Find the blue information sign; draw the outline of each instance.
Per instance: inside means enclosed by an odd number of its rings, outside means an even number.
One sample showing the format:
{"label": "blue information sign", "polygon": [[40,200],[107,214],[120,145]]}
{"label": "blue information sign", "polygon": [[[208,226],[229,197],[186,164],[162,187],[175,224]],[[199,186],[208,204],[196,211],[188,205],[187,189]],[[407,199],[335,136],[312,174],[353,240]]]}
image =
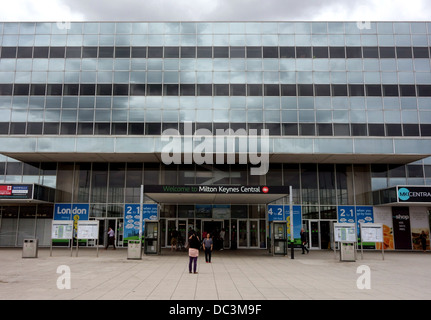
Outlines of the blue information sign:
{"label": "blue information sign", "polygon": [[62,203],[60,204],[55,204],[54,207],[54,220],[88,220],[89,218],[89,204],[76,204],[66,203]]}
{"label": "blue information sign", "polygon": [[354,223],[356,222],[355,213],[355,207],[353,206],[338,206],[337,217],[338,215],[338,222],[341,223]]}
{"label": "blue information sign", "polygon": [[[140,209],[140,204],[125,204],[124,217],[124,222],[123,237],[124,241],[133,240],[139,239]],[[158,220],[158,204],[143,204],[143,215],[142,230],[142,234],[144,234],[145,224],[145,220]]]}
{"label": "blue information sign", "polygon": [[[290,205],[285,205],[283,211],[283,205],[268,205],[268,221],[286,221],[287,225],[288,235],[289,240],[290,238]],[[302,207],[298,205],[293,205],[293,234],[295,243],[300,243],[300,237],[301,239],[300,233],[302,226]]]}

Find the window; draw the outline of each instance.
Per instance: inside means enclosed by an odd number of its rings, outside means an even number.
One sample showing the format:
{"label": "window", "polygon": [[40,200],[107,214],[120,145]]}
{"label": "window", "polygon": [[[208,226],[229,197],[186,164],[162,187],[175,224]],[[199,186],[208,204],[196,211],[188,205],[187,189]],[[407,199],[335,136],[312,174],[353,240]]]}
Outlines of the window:
{"label": "window", "polygon": [[[49,51],[49,47],[34,47],[33,57],[36,58],[48,58]],[[2,56],[3,58],[3,53],[4,47],[2,50]]]}
{"label": "window", "polygon": [[279,86],[278,84],[265,84],[264,87],[264,95],[267,96],[278,96],[280,95]]}
{"label": "window", "polygon": [[332,124],[317,124],[318,134],[320,136],[332,136],[333,133],[332,128]]}
{"label": "window", "polygon": [[148,47],[148,58],[163,58],[163,47]]}
{"label": "window", "polygon": [[231,84],[230,90],[232,91],[230,92],[232,96],[245,96],[246,94],[246,85],[240,84]]}
{"label": "window", "polygon": [[63,92],[63,89],[61,84],[48,84],[47,87],[47,95],[54,96],[61,96]]}
{"label": "window", "polygon": [[312,57],[311,52],[311,47],[297,47],[296,50],[296,57],[299,58],[310,58]]}
{"label": "window", "polygon": [[97,58],[98,47],[83,47],[82,50],[82,58]]}
{"label": "window", "polygon": [[143,135],[145,133],[144,128],[144,123],[129,123],[129,135]]}
{"label": "window", "polygon": [[368,124],[368,128],[369,136],[385,136],[385,129],[383,124]]}
{"label": "window", "polygon": [[130,47],[115,47],[115,57],[118,58],[130,58]]}
{"label": "window", "polygon": [[59,123],[49,123],[45,122],[44,125],[43,130],[43,134],[54,135],[58,135],[59,133]]}
{"label": "window", "polygon": [[411,47],[398,47],[396,48],[397,58],[412,58],[412,51]]}
{"label": "window", "polygon": [[160,84],[147,84],[147,95],[152,96],[161,96],[162,94],[162,85]]}
{"label": "window", "polygon": [[403,124],[403,135],[406,136],[419,136],[419,125],[417,124]]}
{"label": "window", "polygon": [[313,136],[316,134],[315,129],[315,124],[307,124],[301,123],[299,129],[300,129],[300,133],[298,133],[302,136]]}
{"label": "window", "polygon": [[147,48],[145,47],[132,47],[131,54],[132,58],[146,58],[147,52]]}
{"label": "window", "polygon": [[212,96],[212,85],[210,84],[198,84],[197,87],[197,95],[200,96]]}
{"label": "window", "polygon": [[334,136],[350,136],[350,129],[349,124],[334,124],[333,127],[334,132]]}
{"label": "window", "polygon": [[50,47],[50,52],[49,57],[52,58],[64,58],[65,56],[65,47]]}
{"label": "window", "polygon": [[97,95],[112,95],[112,85],[110,84],[97,84]]}
{"label": "window", "polygon": [[362,58],[362,52],[361,47],[347,47],[346,50],[346,54],[347,58]]}
{"label": "window", "polygon": [[93,123],[78,123],[78,135],[92,135],[93,133]]}
{"label": "window", "polygon": [[431,85],[419,85],[417,86],[418,92],[418,96],[423,97],[431,97]]}
{"label": "window", "polygon": [[343,47],[330,47],[330,58],[345,58],[345,48]]}
{"label": "window", "polygon": [[347,96],[347,85],[332,85],[332,96]]}
{"label": "window", "polygon": [[247,58],[262,58],[262,48],[260,47],[247,47]]}
{"label": "window", "polygon": [[75,135],[76,133],[76,123],[62,123],[61,126],[60,134],[63,135]]}
{"label": "window", "polygon": [[10,125],[10,134],[25,134],[26,127],[26,123],[24,122],[12,122]]}
{"label": "window", "polygon": [[380,53],[380,58],[395,58],[395,48],[391,47],[379,47]]}
{"label": "window", "polygon": [[44,123],[36,122],[28,122],[27,127],[27,134],[32,135],[38,135],[42,134],[43,124]]}
{"label": "window", "polygon": [[230,47],[230,58],[245,58],[245,47]]}
{"label": "window", "polygon": [[14,95],[28,95],[29,93],[29,85],[27,84],[15,84],[14,87]]}
{"label": "window", "polygon": [[229,58],[229,48],[227,47],[214,47],[214,58]]}
{"label": "window", "polygon": [[147,123],[145,127],[145,134],[150,135],[160,135],[161,133],[161,124],[159,123]]}
{"label": "window", "polygon": [[0,96],[7,96],[12,95],[13,84],[0,84]]}
{"label": "window", "polygon": [[291,136],[297,136],[298,134],[298,124],[294,123],[283,123],[282,126],[282,135]]}
{"label": "window", "polygon": [[120,95],[127,96],[129,93],[129,88],[128,84],[114,84],[113,89],[113,95],[119,96]]}
{"label": "window", "polygon": [[379,85],[366,85],[366,90],[367,96],[381,96],[381,86]]}
{"label": "window", "polygon": [[113,58],[114,56],[114,48],[112,47],[99,47],[99,58]]}
{"label": "window", "polygon": [[66,58],[81,58],[81,47],[66,47]]}
{"label": "window", "polygon": [[301,96],[313,96],[313,85],[303,84],[299,84],[298,87],[298,95]]}
{"label": "window", "polygon": [[32,58],[33,51],[32,47],[18,47],[18,51],[17,56],[19,58]]}
{"label": "window", "polygon": [[414,58],[429,58],[429,52],[428,47],[415,47],[414,46],[413,51]]}
{"label": "window", "polygon": [[179,92],[179,85],[177,84],[165,84],[164,87],[164,95],[169,96],[178,96]]}
{"label": "window", "polygon": [[328,47],[313,47],[313,58],[328,58],[329,56]]}
{"label": "window", "polygon": [[130,94],[133,96],[144,96],[145,94],[145,84],[131,84],[130,87]]}
{"label": "window", "polygon": [[386,136],[391,136],[389,137],[396,136],[402,136],[402,133],[401,124],[387,124],[385,125],[386,129]]}
{"label": "window", "polygon": [[431,136],[431,124],[421,124],[420,126],[421,132],[421,136]]}
{"label": "window", "polygon": [[46,85],[44,84],[31,84],[30,94],[33,95],[45,95],[46,91]]}
{"label": "window", "polygon": [[282,84],[281,87],[281,95],[284,96],[296,96],[296,85],[286,85]]}
{"label": "window", "polygon": [[400,85],[400,95],[403,97],[410,96],[416,96],[416,92],[415,87],[414,85]]}
{"label": "window", "polygon": [[183,96],[195,96],[195,85],[193,84],[181,84],[180,87],[180,95]]}
{"label": "window", "polygon": [[181,58],[196,58],[196,47],[181,47]]}
{"label": "window", "polygon": [[314,86],[316,96],[330,96],[331,94],[330,85],[326,85],[320,84]]}
{"label": "window", "polygon": [[93,84],[80,84],[80,95],[95,95],[95,85]]}
{"label": "window", "polygon": [[197,47],[197,58],[212,58],[212,47]]}
{"label": "window", "polygon": [[349,85],[349,95],[352,96],[363,96],[365,95],[364,90],[364,86],[362,85]]}
{"label": "window", "polygon": [[214,84],[214,95],[217,96],[229,96],[229,85],[223,84]]}
{"label": "window", "polygon": [[250,96],[262,96],[262,85],[260,84],[248,84],[247,87],[247,95]]}
{"label": "window", "polygon": [[366,124],[351,124],[352,135],[355,136],[366,136],[367,134],[367,128]]}
{"label": "window", "polygon": [[295,58],[295,48],[293,47],[280,47],[280,58]]}
{"label": "window", "polygon": [[1,50],[1,58],[16,58],[17,51],[16,53],[16,47],[2,47]]}
{"label": "window", "polygon": [[363,58],[379,58],[379,56],[378,47],[363,47]]}
{"label": "window", "polygon": [[385,97],[398,96],[399,96],[398,87],[398,85],[383,85],[383,94]]}
{"label": "window", "polygon": [[278,52],[278,47],[263,47],[263,58],[277,58],[279,57]]}

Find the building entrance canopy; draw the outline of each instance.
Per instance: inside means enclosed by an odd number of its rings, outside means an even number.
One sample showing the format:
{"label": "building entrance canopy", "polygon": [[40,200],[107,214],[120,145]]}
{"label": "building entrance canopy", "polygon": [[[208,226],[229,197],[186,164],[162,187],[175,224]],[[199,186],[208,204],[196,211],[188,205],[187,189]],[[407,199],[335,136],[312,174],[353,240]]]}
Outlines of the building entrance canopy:
{"label": "building entrance canopy", "polygon": [[159,203],[184,203],[207,204],[263,204],[272,202],[289,195],[289,186],[263,186],[219,185],[187,185],[183,186],[175,185],[146,185],[144,191],[146,196]]}

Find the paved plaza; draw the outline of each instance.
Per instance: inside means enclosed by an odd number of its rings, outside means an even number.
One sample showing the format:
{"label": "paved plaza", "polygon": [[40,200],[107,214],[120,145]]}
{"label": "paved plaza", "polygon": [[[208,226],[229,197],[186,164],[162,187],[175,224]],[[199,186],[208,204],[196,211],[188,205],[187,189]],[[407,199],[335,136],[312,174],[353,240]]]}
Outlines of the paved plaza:
{"label": "paved plaza", "polygon": [[[188,256],[186,252],[172,252],[168,249],[163,249],[161,255],[143,255],[142,260],[127,260],[127,249],[108,250],[100,249],[97,257],[97,250],[93,248],[80,248],[76,257],[76,249],[71,253],[70,249],[54,248],[51,257],[49,248],[39,248],[38,258],[22,258],[22,248],[0,248],[0,300],[32,299],[75,300],[149,300],[278,300],[282,299],[319,300],[347,299],[360,300],[388,299],[393,300],[418,299],[429,299],[431,295],[431,254],[420,252],[385,252],[383,261],[381,252],[364,252],[363,260],[359,251],[356,262],[341,262],[338,255],[331,251],[312,251],[308,254],[302,255],[300,250],[296,250],[294,260],[289,256],[270,256],[266,250],[226,250],[213,253],[212,263],[206,263],[202,250],[198,262],[198,274],[190,274],[188,270]],[[366,284],[362,270],[369,270],[370,288],[358,289],[358,283]]]}

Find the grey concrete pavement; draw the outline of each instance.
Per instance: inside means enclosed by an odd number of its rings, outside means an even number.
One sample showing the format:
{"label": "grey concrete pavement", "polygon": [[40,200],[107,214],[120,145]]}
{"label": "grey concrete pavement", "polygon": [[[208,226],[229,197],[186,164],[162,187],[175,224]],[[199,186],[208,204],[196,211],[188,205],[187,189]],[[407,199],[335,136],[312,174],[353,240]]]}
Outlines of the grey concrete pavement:
{"label": "grey concrete pavement", "polygon": [[[311,251],[303,256],[300,251],[295,251],[295,258],[270,256],[267,251],[257,250],[243,250],[214,252],[211,264],[206,263],[202,251],[198,260],[198,274],[190,274],[188,270],[188,257],[186,252],[171,252],[165,249],[160,256],[143,255],[142,260],[127,260],[127,249],[108,250],[100,249],[98,258],[95,249],[80,248],[78,258],[74,249],[72,257],[68,249],[54,248],[51,257],[49,248],[39,248],[38,258],[22,258],[22,248],[0,248],[0,300],[35,299],[71,300],[131,300],[135,299],[176,300],[280,300],[298,299],[307,300],[322,299],[326,300],[339,299],[370,300],[379,299],[401,300],[410,299],[431,299],[431,254],[419,252],[386,252],[384,261],[380,252],[365,252],[362,260],[359,251],[357,262],[339,262],[339,255],[335,256],[333,251]],[[362,265],[369,267],[371,289],[358,289],[357,279],[365,274],[357,273],[357,268]],[[64,271],[58,270],[59,266],[67,266],[70,270],[70,289],[58,289],[66,284]]]}

